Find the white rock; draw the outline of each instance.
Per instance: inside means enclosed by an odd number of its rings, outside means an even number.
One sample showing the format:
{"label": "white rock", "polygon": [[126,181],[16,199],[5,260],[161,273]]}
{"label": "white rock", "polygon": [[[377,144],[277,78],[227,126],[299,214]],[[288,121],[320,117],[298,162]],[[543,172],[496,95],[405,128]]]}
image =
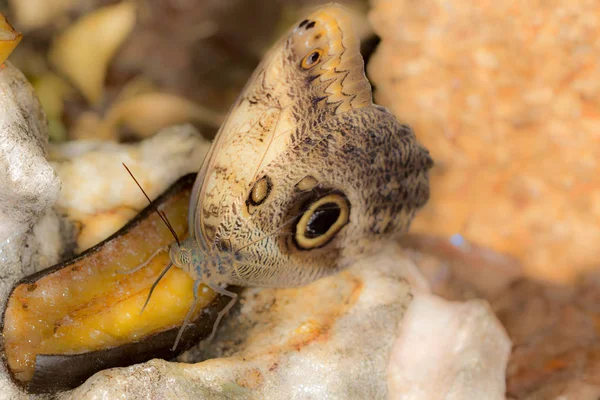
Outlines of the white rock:
{"label": "white rock", "polygon": [[241,301],[243,305],[239,314],[228,319],[227,324],[207,350],[202,352],[201,357],[223,356],[195,364],[178,364],[155,360],[148,363],[122,369],[114,369],[98,373],[64,399],[118,398],[126,395],[130,399],[163,398],[193,399],[204,398],[235,398],[250,394],[255,398],[276,399],[336,398],[351,399],[369,399],[384,398],[387,390],[385,382],[388,359],[396,334],[397,327],[411,299],[410,288],[400,273],[393,274],[363,265],[350,271],[319,280],[303,288],[287,289],[253,289],[245,291]]}
{"label": "white rock", "polygon": [[429,295],[423,287],[412,304],[410,287],[404,277],[412,268],[409,261],[400,257],[398,250],[391,246],[376,256],[363,259],[347,271],[298,289],[248,289],[243,294],[239,313],[232,315],[207,349],[182,357],[188,360],[196,358],[207,360],[193,364],[180,364],[157,360],[126,368],[102,371],[62,399],[126,398],[131,399],[162,398],[194,399],[203,398],[220,399],[239,398],[296,399],[316,398],[339,399],[488,399],[503,398],[505,369],[511,344],[489,307],[484,302],[450,303]]}
{"label": "white rock", "polygon": [[[25,275],[34,272],[57,262],[63,249],[63,231],[61,221],[51,207],[57,199],[60,188],[60,180],[46,159],[47,132],[45,116],[31,86],[20,71],[7,62],[0,72],[0,283],[0,306],[3,310],[10,290],[14,283]],[[0,377],[0,392],[4,398],[17,399],[25,397],[14,385],[8,377],[7,372],[2,363]]]}
{"label": "white rock", "polygon": [[77,238],[78,252],[94,245],[116,231],[148,204],[148,202],[121,163],[128,166],[151,199],[158,197],[169,185],[185,174],[198,171],[211,143],[202,137],[190,124],[165,129],[154,136],[136,144],[122,144],[98,141],[80,141],[52,146],[50,152],[52,163],[65,184],[57,202],[56,207],[81,229]]}
{"label": "white rock", "polygon": [[78,141],[52,146],[50,150],[50,158],[56,170],[65,184],[57,203],[58,207],[65,210],[75,217],[81,214],[88,214],[111,209],[121,206],[139,208],[147,206],[147,201],[121,163],[126,164],[151,198],[157,197],[172,183],[186,173],[198,171],[210,145],[209,141],[205,139],[189,124],[165,129],[156,135],[136,144],[120,144],[112,142],[94,141]]}
{"label": "white rock", "polygon": [[56,174],[46,159],[47,131],[45,116],[31,86],[20,71],[7,62],[5,66],[0,72],[0,189],[0,221],[0,243],[29,229],[34,221],[56,200],[60,189],[60,182]]}
{"label": "white rock", "polygon": [[488,303],[482,300],[473,300],[466,302],[450,302],[433,295],[417,293],[404,319],[400,333],[392,351],[389,367],[389,384],[390,399],[405,400],[428,399],[445,399],[449,400],[470,399],[505,399],[505,371],[511,348],[511,343],[504,329],[493,313]]}

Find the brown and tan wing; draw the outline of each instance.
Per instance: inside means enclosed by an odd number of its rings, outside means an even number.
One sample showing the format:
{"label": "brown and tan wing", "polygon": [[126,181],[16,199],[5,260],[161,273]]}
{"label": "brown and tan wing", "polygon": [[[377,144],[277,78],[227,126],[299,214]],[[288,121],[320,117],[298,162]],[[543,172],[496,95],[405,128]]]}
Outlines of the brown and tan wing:
{"label": "brown and tan wing", "polygon": [[259,171],[274,160],[307,132],[318,132],[318,127],[334,116],[355,109],[372,105],[372,92],[364,72],[364,65],[359,50],[359,40],[354,31],[350,15],[343,7],[331,5],[317,10],[301,21],[269,51],[250,79],[229,113],[197,177],[189,209],[190,228],[201,248],[210,251],[221,216],[226,212],[231,212],[234,202],[245,196]]}

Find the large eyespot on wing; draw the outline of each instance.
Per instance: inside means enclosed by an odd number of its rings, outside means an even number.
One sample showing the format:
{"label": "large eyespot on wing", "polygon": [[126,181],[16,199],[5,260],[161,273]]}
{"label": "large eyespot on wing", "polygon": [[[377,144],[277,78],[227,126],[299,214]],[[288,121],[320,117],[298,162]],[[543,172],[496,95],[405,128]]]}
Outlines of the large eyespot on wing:
{"label": "large eyespot on wing", "polygon": [[297,247],[302,250],[309,250],[322,247],[329,243],[340,230],[349,222],[350,216],[350,204],[346,196],[340,193],[334,192],[321,197],[309,203],[305,210],[298,220],[294,227],[294,233],[293,240]]}
{"label": "large eyespot on wing", "polygon": [[355,31],[350,13],[339,5],[330,5],[316,10],[294,28],[292,34],[292,44],[294,52],[299,58],[298,67],[310,73],[310,80],[318,79],[327,85],[323,94],[327,99],[328,104],[337,104],[336,114],[342,113],[354,109],[372,105],[372,96],[371,87],[365,75],[364,64],[360,51],[359,39]]}

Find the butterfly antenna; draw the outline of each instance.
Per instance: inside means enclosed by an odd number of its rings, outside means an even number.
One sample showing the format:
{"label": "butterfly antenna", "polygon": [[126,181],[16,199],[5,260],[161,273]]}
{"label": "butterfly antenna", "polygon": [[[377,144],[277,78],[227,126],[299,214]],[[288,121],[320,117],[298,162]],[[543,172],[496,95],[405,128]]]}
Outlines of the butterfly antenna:
{"label": "butterfly antenna", "polygon": [[180,241],[175,231],[164,213],[159,210],[156,206],[151,200],[140,184],[125,163],[122,163],[124,167],[132,178],[143,194],[159,216],[163,221],[175,239],[179,247],[180,245]]}
{"label": "butterfly antenna", "polygon": [[154,282],[151,287],[147,297],[143,306],[139,314],[141,315],[144,311],[149,302],[154,290],[157,286],[160,281],[173,265],[171,261],[168,264],[163,270]]}

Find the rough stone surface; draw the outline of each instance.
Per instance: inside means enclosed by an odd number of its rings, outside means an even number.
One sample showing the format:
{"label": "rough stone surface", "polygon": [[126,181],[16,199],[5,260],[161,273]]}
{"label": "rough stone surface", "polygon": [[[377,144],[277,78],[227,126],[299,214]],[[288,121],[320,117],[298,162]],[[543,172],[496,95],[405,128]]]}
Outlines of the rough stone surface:
{"label": "rough stone surface", "polygon": [[494,315],[488,303],[481,300],[471,300],[467,302],[449,302],[433,295],[417,294],[408,310],[390,359],[388,387],[391,399],[405,400],[438,398],[448,400],[475,399],[504,400],[505,386],[505,370],[511,350],[511,342],[502,326]]}
{"label": "rough stone surface", "polygon": [[163,192],[167,186],[185,174],[198,171],[210,145],[190,124],[164,129],[156,135],[136,144],[122,144],[98,141],[77,141],[50,147],[50,157],[54,167],[65,183],[56,204],[57,209],[64,213],[78,228],[77,251],[82,251],[92,246],[116,231],[149,203],[121,163],[126,163],[150,198],[155,198]]}
{"label": "rough stone surface", "polygon": [[[413,297],[407,278],[414,280],[414,265],[402,258],[394,245],[361,260],[348,270],[337,275],[322,279],[302,288],[288,289],[249,289],[243,292],[238,309],[225,322],[213,343],[186,353],[181,359],[190,362],[207,359],[194,364],[174,363],[158,360],[130,367],[103,371],[95,375],[79,388],[62,396],[61,400],[112,398],[144,399],[149,398],[210,399],[249,398],[292,399],[318,398],[341,399],[382,399],[388,397],[402,399],[430,399],[435,391],[412,391],[410,397],[402,397],[405,383],[428,382],[434,390],[452,394],[457,399],[476,394],[492,399],[502,398],[504,393],[504,372],[511,344],[488,306],[480,301],[462,304],[450,303],[427,294],[423,286],[415,296],[416,308],[409,306]],[[420,358],[409,351],[416,344],[425,351]],[[444,357],[443,363],[435,357]]]}
{"label": "rough stone surface", "polygon": [[586,0],[515,2],[511,0],[488,2],[428,0],[372,0],[371,22],[382,40],[368,66],[369,77],[376,88],[375,99],[413,127],[419,140],[428,147],[436,164],[431,175],[431,200],[415,220],[412,231],[449,237],[457,233],[475,243],[512,256],[522,262],[526,273],[531,276],[562,281],[573,279],[580,272],[597,266],[597,244],[600,240],[600,147],[597,140],[600,127],[600,57],[600,2]]}
{"label": "rough stone surface", "polygon": [[168,363],[156,360],[149,363],[123,369],[116,369],[99,373],[65,399],[117,398],[126,392],[131,399],[176,397],[182,399],[213,398],[231,398],[239,395],[273,399],[338,398],[384,398],[386,393],[385,381],[387,360],[396,334],[397,327],[411,299],[410,288],[399,272],[365,268],[365,264],[350,271],[317,281],[303,288],[287,289],[251,289],[244,292],[238,312],[230,317],[208,349],[197,351],[191,358],[219,357],[196,364]]}
{"label": "rough stone surface", "polygon": [[600,324],[600,276],[597,271],[579,277],[576,283],[568,285],[530,279],[521,274],[513,258],[464,242],[459,245],[446,239],[409,234],[402,243],[408,256],[428,278],[434,293],[448,299],[461,302],[475,298],[482,298],[487,300],[510,337],[513,347],[506,371],[506,397],[511,400],[567,399],[588,400],[597,400],[600,393]]}
{"label": "rough stone surface", "polygon": [[0,218],[3,222],[0,226],[0,243],[29,229],[31,225],[55,200],[60,190],[60,182],[56,174],[46,159],[47,132],[45,116],[31,86],[20,71],[7,62],[0,72],[0,185]]}
{"label": "rough stone surface", "polygon": [[600,310],[600,276],[597,272],[581,278],[576,285],[560,285],[537,282],[527,279],[521,279],[516,282],[491,304],[513,341],[514,350],[507,368],[507,394],[509,399],[589,399],[596,400],[600,394]]}
{"label": "rough stone surface", "polygon": [[[60,180],[45,158],[47,139],[46,120],[33,90],[21,72],[7,62],[0,71],[0,306],[3,310],[9,292],[13,284],[22,277],[57,262],[61,254],[64,245],[62,224],[58,216],[51,207],[56,200],[60,189]],[[0,392],[4,398],[17,399],[25,397],[8,378],[5,368],[0,365]]]}

